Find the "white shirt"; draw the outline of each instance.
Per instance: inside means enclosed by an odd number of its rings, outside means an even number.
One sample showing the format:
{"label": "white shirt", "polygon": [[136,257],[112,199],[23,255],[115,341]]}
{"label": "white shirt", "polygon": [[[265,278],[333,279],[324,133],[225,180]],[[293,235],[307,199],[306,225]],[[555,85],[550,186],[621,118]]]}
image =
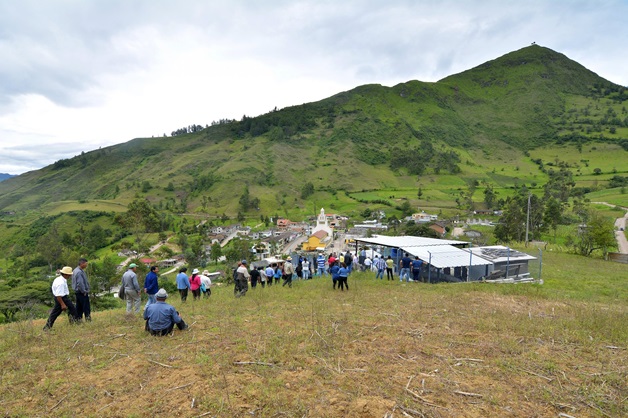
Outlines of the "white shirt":
{"label": "white shirt", "polygon": [[201,283],[205,285],[206,289],[207,288],[211,286],[211,280],[209,277],[202,275],[200,276],[201,282]]}
{"label": "white shirt", "polygon": [[67,284],[67,280],[62,276],[57,276],[59,277],[56,277],[52,284],[51,288],[52,290],[53,296],[58,297],[56,296],[61,296],[61,297],[70,295],[69,294],[69,289]]}

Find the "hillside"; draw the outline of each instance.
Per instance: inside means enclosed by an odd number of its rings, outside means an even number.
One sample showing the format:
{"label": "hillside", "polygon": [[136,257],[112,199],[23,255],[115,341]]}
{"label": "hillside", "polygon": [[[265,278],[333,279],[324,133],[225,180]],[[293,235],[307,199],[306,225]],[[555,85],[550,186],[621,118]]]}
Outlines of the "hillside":
{"label": "hillside", "polygon": [[[544,184],[546,177],[525,154],[531,149],[566,142],[581,145],[592,141],[611,143],[613,153],[628,148],[628,118],[624,104],[628,96],[623,87],[612,84],[564,56],[544,47],[533,45],[434,83],[412,81],[394,86],[365,85],[317,102],[287,108],[256,117],[218,124],[192,133],[160,138],[139,138],[126,143],[88,152],[0,183],[0,211],[42,209],[54,202],[99,200],[126,203],[138,196],[145,196],[162,207],[180,207],[189,212],[201,211],[216,216],[226,213],[234,217],[238,209],[238,200],[248,184],[251,195],[260,199],[260,211],[302,217],[311,212],[311,201],[342,206],[351,201],[336,192],[344,191],[412,189],[429,182],[438,185],[447,175],[462,179],[460,186],[475,180],[506,188],[518,183]],[[301,199],[301,189],[306,182],[313,183],[315,194],[308,199]],[[459,185],[447,191],[447,200],[452,201]],[[495,177],[495,169],[506,171]]]}
{"label": "hillside", "polygon": [[[131,416],[298,417],[545,416],[626,417],[627,328],[626,275],[623,265],[547,252],[544,285],[498,285],[482,284],[434,285],[380,281],[364,273],[351,274],[348,292],[333,291],[327,278],[296,282],[292,288],[277,287],[250,289],[246,297],[235,299],[231,288],[215,288],[211,298],[181,303],[175,294],[168,299],[191,325],[189,330],[161,338],[147,336],[140,318],[125,316],[123,309],[95,312],[91,323],[71,327],[65,317],[60,317],[51,332],[42,332],[43,319],[0,325],[0,364],[3,368],[0,413],[4,416],[73,416],[80,410],[85,417]],[[82,377],[70,379],[80,369]]]}

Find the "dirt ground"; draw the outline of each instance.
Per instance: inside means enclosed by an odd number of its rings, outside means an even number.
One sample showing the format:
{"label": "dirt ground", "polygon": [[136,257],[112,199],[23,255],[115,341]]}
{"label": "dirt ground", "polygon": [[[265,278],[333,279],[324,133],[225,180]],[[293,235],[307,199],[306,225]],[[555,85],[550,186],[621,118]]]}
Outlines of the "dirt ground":
{"label": "dirt ground", "polygon": [[373,288],[353,284],[352,292],[332,292],[316,285],[306,291],[302,284],[295,284],[295,289],[267,289],[237,301],[220,292],[215,299],[178,305],[191,329],[161,338],[146,335],[142,320],[117,311],[95,313],[93,322],[73,328],[61,317],[51,332],[41,332],[42,321],[6,325],[1,329],[2,357],[0,412],[3,416],[82,416],[247,417],[416,417],[557,416],[562,413],[574,416],[618,416],[628,413],[626,402],[627,355],[624,334],[615,334],[617,325],[599,326],[610,318],[628,319],[626,308],[567,303],[514,296],[477,293],[443,294],[422,291],[424,284],[390,285]]}

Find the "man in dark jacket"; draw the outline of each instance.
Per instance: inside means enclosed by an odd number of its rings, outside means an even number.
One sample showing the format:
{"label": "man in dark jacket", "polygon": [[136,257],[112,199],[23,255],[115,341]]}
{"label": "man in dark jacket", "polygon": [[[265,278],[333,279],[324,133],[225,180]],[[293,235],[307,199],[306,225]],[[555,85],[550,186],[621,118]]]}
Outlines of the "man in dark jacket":
{"label": "man in dark jacket", "polygon": [[89,295],[90,287],[86,271],[85,270],[88,264],[88,260],[84,258],[80,258],[77,267],[74,269],[72,277],[72,287],[75,293],[76,299],[77,320],[81,321],[84,313],[85,317],[85,321],[91,321],[91,309]]}
{"label": "man in dark jacket", "polygon": [[148,297],[148,301],[147,302],[144,309],[145,309],[151,304],[156,302],[155,294],[159,291],[158,278],[158,274],[159,270],[158,266],[151,266],[150,271],[145,277],[144,290]]}

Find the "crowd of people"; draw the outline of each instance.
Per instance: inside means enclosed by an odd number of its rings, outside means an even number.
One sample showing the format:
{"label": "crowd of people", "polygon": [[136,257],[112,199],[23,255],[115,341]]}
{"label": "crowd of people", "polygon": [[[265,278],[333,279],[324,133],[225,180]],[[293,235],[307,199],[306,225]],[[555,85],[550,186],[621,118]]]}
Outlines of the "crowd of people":
{"label": "crowd of people", "polygon": [[[385,258],[377,254],[371,258],[364,247],[355,255],[349,251],[339,254],[332,252],[327,257],[321,252],[310,258],[301,254],[295,262],[289,255],[285,260],[275,260],[264,267],[263,263],[253,264],[249,270],[247,260],[241,260],[233,271],[234,287],[234,295],[239,298],[247,294],[249,281],[252,288],[277,285],[283,280],[282,286],[292,287],[294,279],[310,280],[314,277],[330,276],[332,280],[332,289],[349,290],[348,278],[354,270],[375,272],[375,278],[383,280],[385,272],[388,280],[394,280],[394,271],[395,263],[391,256]],[[173,307],[165,302],[168,295],[165,289],[159,287],[159,266],[152,266],[144,281],[144,288],[140,288],[137,276],[137,265],[131,262],[123,275],[119,294],[126,300],[126,310],[128,314],[139,313],[142,291],[148,296],[143,316],[146,321],[145,329],[153,335],[164,335],[172,332],[175,325],[180,329],[187,329],[187,325]],[[67,311],[71,323],[80,323],[84,316],[85,321],[91,321],[91,309],[89,295],[90,288],[86,270],[88,259],[80,258],[76,269],[66,266],[58,271],[59,275],[53,282],[51,288],[54,298],[54,304],[43,330],[49,330],[61,313]],[[181,267],[176,277],[176,286],[182,302],[186,302],[190,291],[194,300],[211,296],[211,284],[210,273],[205,269],[201,274],[196,267],[188,277],[186,267]],[[413,261],[407,253],[399,261],[399,281],[421,281],[423,261],[416,257]],[[71,300],[68,282],[69,278],[76,297],[76,304]]]}

